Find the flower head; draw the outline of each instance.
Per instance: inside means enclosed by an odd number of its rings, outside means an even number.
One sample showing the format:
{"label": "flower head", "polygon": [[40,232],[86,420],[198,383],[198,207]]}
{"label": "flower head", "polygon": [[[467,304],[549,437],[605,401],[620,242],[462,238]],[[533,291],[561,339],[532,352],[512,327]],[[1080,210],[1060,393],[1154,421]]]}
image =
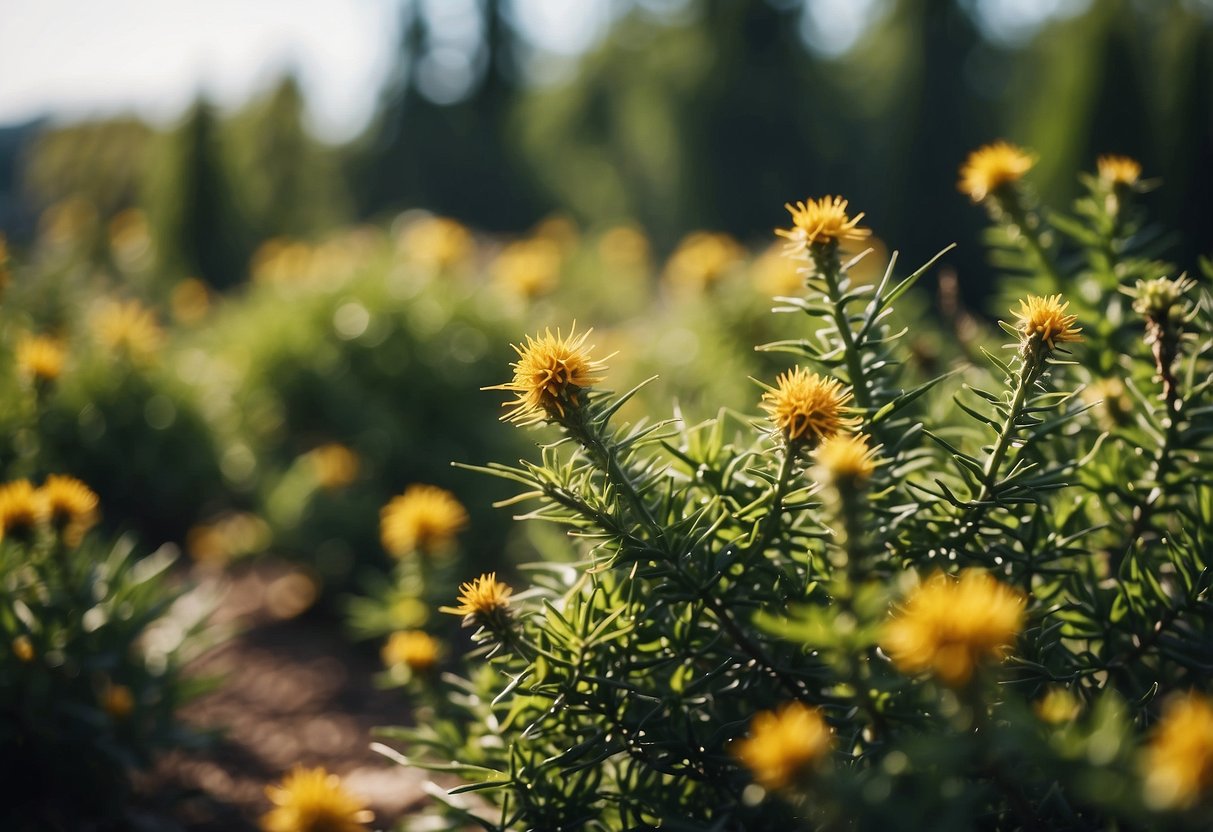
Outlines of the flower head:
{"label": "flower head", "polygon": [[11,649],[14,656],[22,663],[30,663],[35,657],[36,653],[32,642],[27,635],[22,634],[14,638],[11,644]]}
{"label": "flower head", "polygon": [[460,584],[460,593],[457,599],[459,607],[442,607],[439,611],[464,616],[466,624],[476,624],[482,626],[493,626],[504,623],[508,619],[509,611],[509,599],[512,593],[512,588],[496,579],[496,573],[487,573],[469,582]]}
{"label": "flower head", "polygon": [[827,481],[842,484],[862,485],[871,476],[876,466],[875,458],[876,450],[870,447],[866,436],[846,433],[837,433],[822,441],[813,453],[819,470]]}
{"label": "flower head", "polygon": [[1081,329],[1073,326],[1077,319],[1077,315],[1067,315],[1068,301],[1063,303],[1061,294],[1049,296],[1037,296],[1029,294],[1026,299],[1020,301],[1020,311],[1011,310],[1019,319],[1016,324],[1025,345],[1037,338],[1052,350],[1059,343],[1082,341]]}
{"label": "flower head", "polygon": [[283,778],[280,785],[267,787],[266,794],[275,807],[261,818],[261,832],[362,832],[373,818],[364,801],[345,790],[338,776],[329,773],[322,767],[311,769],[297,767]]}
{"label": "flower head", "polygon": [[337,443],[328,443],[315,448],[307,454],[307,460],[310,464],[317,484],[326,490],[335,490],[350,485],[357,478],[360,467],[360,461],[357,455],[347,446]]}
{"label": "flower head", "polygon": [[1167,705],[1144,755],[1143,764],[1145,772],[1145,797],[1148,804],[1155,809],[1186,809],[1213,795],[1213,700],[1193,692],[1172,700]]}
{"label": "flower head", "polygon": [[1138,281],[1133,292],[1134,298],[1133,309],[1140,314],[1156,321],[1163,321],[1173,317],[1180,308],[1184,300],[1184,295],[1195,285],[1194,281],[1184,276],[1174,279],[1162,277]]}
{"label": "flower head", "polygon": [[734,238],[724,233],[698,231],[685,237],[671,255],[665,267],[665,277],[673,286],[698,291],[702,291],[719,282],[743,257],[745,251]]}
{"label": "flower head", "polygon": [[471,258],[475,251],[475,241],[470,231],[458,221],[448,218],[431,216],[413,222],[404,229],[399,239],[400,248],[406,256],[428,268],[440,271],[447,271],[459,266]]}
{"label": "flower head", "polygon": [[761,406],[769,415],[776,427],[789,443],[807,442],[814,445],[855,423],[848,415],[847,403],[851,397],[838,380],[824,377],[801,368],[796,368],[777,376],[777,386],[763,394]]}
{"label": "flower head", "polygon": [[590,349],[583,346],[592,329],[575,336],[575,323],[566,338],[559,330],[554,336],[549,327],[543,335],[527,336],[525,344],[512,346],[520,358],[512,366],[515,374],[511,382],[483,389],[508,391],[516,394],[516,398],[503,406],[513,408],[501,418],[523,425],[536,423],[545,419],[564,419],[567,408],[579,408],[583,402],[581,392],[602,380],[600,374],[606,369],[602,361],[590,359]]}
{"label": "flower head", "polygon": [[63,475],[48,475],[37,495],[44,503],[44,509],[52,526],[59,531],[65,544],[71,547],[78,546],[87,532],[99,521],[98,496],[84,483],[74,477]]}
{"label": "flower head", "polygon": [[1113,155],[1101,155],[1097,160],[1099,179],[1107,185],[1132,187],[1139,182],[1143,168],[1139,162],[1127,156]]}
{"label": "flower head", "polygon": [[52,337],[24,335],[17,343],[15,350],[17,371],[20,375],[34,381],[53,381],[60,376],[65,359],[65,350],[61,341]]}
{"label": "flower head", "polygon": [[95,315],[93,321],[95,333],[101,345],[110,350],[123,353],[132,360],[145,363],[154,359],[164,340],[165,336],[152,311],[137,301],[105,303]]}
{"label": "flower head", "polygon": [[22,479],[0,485],[0,541],[11,537],[22,538],[31,536],[36,528],[46,519],[46,506],[44,501],[28,480]]}
{"label": "flower head", "polygon": [[958,190],[969,195],[973,202],[981,202],[1004,186],[1016,182],[1034,166],[1036,159],[1033,155],[1014,145],[1004,141],[998,141],[973,151],[961,167]]}
{"label": "flower head", "polygon": [[504,247],[492,265],[492,274],[495,281],[512,293],[524,299],[532,299],[553,290],[558,282],[563,257],[559,243],[548,237],[536,237],[514,242]]}
{"label": "flower head", "polygon": [[395,557],[403,557],[414,552],[429,554],[449,548],[457,535],[468,524],[468,516],[464,506],[449,492],[434,485],[410,485],[402,495],[395,497],[381,509],[381,540],[386,551]]}
{"label": "flower head", "polygon": [[840,197],[826,197],[785,204],[785,208],[791,213],[793,229],[777,229],[775,233],[789,240],[788,253],[797,253],[815,245],[824,245],[846,241],[863,241],[871,235],[870,229],[858,227],[858,223],[864,216],[863,211],[850,218],[848,214],[848,201]]}
{"label": "flower head", "polygon": [[437,661],[440,652],[438,642],[423,631],[415,630],[393,632],[389,637],[381,652],[381,656],[386,666],[404,665],[417,672],[425,672],[431,669]]}
{"label": "flower head", "polygon": [[908,673],[930,671],[947,685],[959,687],[967,683],[979,663],[984,659],[1002,659],[1024,624],[1025,598],[1019,593],[981,571],[966,570],[958,580],[938,572],[915,589],[902,608],[886,626],[882,646],[901,670]]}
{"label": "flower head", "polygon": [[113,719],[120,720],[127,718],[133,711],[135,703],[134,697],[129,687],[124,685],[109,683],[102,694],[101,704],[104,711]]}
{"label": "flower head", "polygon": [[791,702],[774,711],[759,712],[750,724],[750,736],[738,742],[734,754],[751,772],[755,781],[766,789],[777,790],[785,787],[828,753],[832,745],[832,734],[820,711],[798,702]]}

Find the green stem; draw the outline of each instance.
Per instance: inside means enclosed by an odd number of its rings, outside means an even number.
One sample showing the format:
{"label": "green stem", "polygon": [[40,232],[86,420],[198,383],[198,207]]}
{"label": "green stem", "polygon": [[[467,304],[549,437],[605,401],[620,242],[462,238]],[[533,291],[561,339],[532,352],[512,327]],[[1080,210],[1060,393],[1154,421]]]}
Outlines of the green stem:
{"label": "green stem", "polygon": [[784,447],[785,452],[781,465],[773,495],[771,508],[768,514],[764,519],[762,530],[759,538],[753,546],[751,550],[760,554],[765,549],[777,532],[781,522],[783,511],[783,504],[794,467],[796,456],[796,449],[789,443]]}
{"label": "green stem", "polygon": [[1034,257],[1040,270],[1050,281],[1055,290],[1062,289],[1062,280],[1039,234],[1040,221],[1037,216],[1022,205],[1020,195],[1017,193],[999,202],[1011,224],[1017,228],[1029,251]]}
{"label": "green stem", "polygon": [[997,473],[1018,430],[1017,424],[1041,362],[1043,345],[1036,341],[1029,343],[1022,358],[1022,366],[1016,380],[1016,388],[1006,419],[1001,428],[995,445],[983,468],[982,487],[977,499],[977,503],[984,503],[992,497]]}
{"label": "green stem", "polygon": [[871,408],[871,400],[867,380],[864,374],[862,362],[841,294],[841,269],[835,243],[820,251],[814,250],[813,255],[815,265],[824,278],[827,286],[829,299],[833,305],[833,318],[843,345],[845,361],[855,403],[860,408],[868,412]]}

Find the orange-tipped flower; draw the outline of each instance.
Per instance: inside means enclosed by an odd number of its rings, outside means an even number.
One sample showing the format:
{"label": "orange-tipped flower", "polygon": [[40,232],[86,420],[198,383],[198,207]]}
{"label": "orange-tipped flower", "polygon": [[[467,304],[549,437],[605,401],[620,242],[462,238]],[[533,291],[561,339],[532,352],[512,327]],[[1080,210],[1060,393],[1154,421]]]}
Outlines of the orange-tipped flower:
{"label": "orange-tipped flower", "polygon": [[1158,809],[1183,809],[1192,807],[1203,798],[1213,797],[1213,700],[1196,693],[1188,693],[1169,702],[1144,754],[1143,765],[1145,772],[1145,795],[1148,805]]}

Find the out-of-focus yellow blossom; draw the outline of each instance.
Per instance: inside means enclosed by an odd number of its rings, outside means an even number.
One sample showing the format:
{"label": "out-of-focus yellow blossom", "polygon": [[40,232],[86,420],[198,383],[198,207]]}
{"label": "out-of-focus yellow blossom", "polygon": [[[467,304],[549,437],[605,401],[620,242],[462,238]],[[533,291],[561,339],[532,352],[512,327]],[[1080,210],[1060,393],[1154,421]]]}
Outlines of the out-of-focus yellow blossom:
{"label": "out-of-focus yellow blossom", "polygon": [[1189,809],[1213,796],[1213,700],[1193,691],[1169,701],[1143,755],[1145,799],[1155,809]]}
{"label": "out-of-focus yellow blossom", "polygon": [[366,803],[346,790],[337,775],[331,774],[321,767],[313,769],[297,767],[284,777],[279,785],[266,787],[266,793],[274,808],[262,817],[260,824],[261,832],[363,832],[365,825],[373,820],[373,815],[366,807]]}
{"label": "out-of-focus yellow blossom", "polygon": [[211,306],[211,292],[203,281],[193,277],[183,279],[174,288],[170,297],[170,305],[174,319],[183,325],[191,326],[201,322],[209,313]]}
{"label": "out-of-focus yellow blossom", "polygon": [[745,254],[744,250],[729,234],[701,231],[692,233],[683,239],[668,260],[665,269],[665,277],[673,286],[694,291],[703,291],[715,284],[741,262]]}
{"label": "out-of-focus yellow blossom", "polygon": [[312,449],[307,455],[307,460],[310,465],[317,483],[323,488],[330,490],[340,489],[353,483],[357,477],[360,469],[360,461],[357,455],[346,446],[338,443],[328,443]]}
{"label": "out-of-focus yellow blossom", "polygon": [[552,239],[545,237],[535,237],[511,243],[504,247],[493,262],[491,272],[493,279],[501,286],[519,297],[530,299],[552,291],[558,283],[563,258],[560,245]]}
{"label": "out-of-focus yellow blossom", "polygon": [[735,745],[735,755],[750,771],[756,783],[771,791],[787,787],[826,756],[834,743],[832,733],[819,710],[793,701],[774,711],[760,712],[751,722],[749,736]]}
{"label": "out-of-focus yellow blossom", "polygon": [[416,672],[423,673],[429,671],[437,662],[440,650],[438,642],[423,631],[409,630],[395,632],[390,635],[382,650],[382,659],[386,666],[404,665]]}
{"label": "out-of-focus yellow blossom", "polygon": [[406,258],[437,271],[447,271],[461,265],[472,257],[475,252],[475,243],[470,231],[460,223],[450,218],[432,216],[416,220],[405,227],[399,238],[399,247]]}
{"label": "out-of-focus yellow blossom", "polygon": [[99,521],[98,496],[87,485],[74,477],[63,475],[49,475],[35,496],[43,502],[45,512],[51,524],[59,533],[64,543],[70,547],[76,547],[82,542],[84,535]]}
{"label": "out-of-focus yellow blossom", "polygon": [[31,483],[24,478],[0,485],[0,541],[11,538],[21,538],[31,536],[39,525],[45,522],[47,514],[46,504]]}
{"label": "out-of-focus yellow blossom", "polygon": [[449,491],[432,485],[415,484],[408,487],[404,493],[395,497],[381,509],[381,540],[385,550],[394,557],[400,558],[414,553],[431,554],[447,549],[452,545],[457,534],[465,528],[468,522],[467,510]]}
{"label": "out-of-focus yellow blossom", "polygon": [[17,342],[15,350],[16,369],[19,375],[36,382],[47,382],[56,380],[61,375],[66,356],[64,343],[55,337],[24,335]]}
{"label": "out-of-focus yellow blossom", "polygon": [[94,331],[100,344],[107,349],[124,354],[131,360],[138,363],[150,363],[156,359],[165,339],[165,335],[153,312],[138,301],[133,300],[122,302],[112,301],[103,303],[93,316]]}
{"label": "out-of-focus yellow blossom", "polygon": [[1022,149],[1005,141],[998,141],[973,151],[961,167],[958,190],[970,196],[973,202],[981,202],[1004,187],[1020,180],[1035,164],[1035,157]]}

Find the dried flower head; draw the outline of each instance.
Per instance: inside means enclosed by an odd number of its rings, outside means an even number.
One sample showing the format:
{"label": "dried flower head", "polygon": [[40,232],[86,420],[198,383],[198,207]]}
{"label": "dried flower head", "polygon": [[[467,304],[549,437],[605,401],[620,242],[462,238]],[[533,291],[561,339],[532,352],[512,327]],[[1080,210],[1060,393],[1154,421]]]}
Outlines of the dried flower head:
{"label": "dried flower head", "polygon": [[582,392],[603,379],[600,375],[606,368],[602,361],[590,359],[591,347],[583,346],[592,329],[575,336],[575,322],[567,337],[558,330],[554,336],[549,327],[543,335],[527,336],[525,345],[512,345],[519,358],[512,366],[514,370],[513,380],[505,384],[483,388],[490,390],[503,390],[515,393],[517,397],[503,406],[513,408],[501,418],[524,426],[548,419],[558,420],[564,418],[568,409],[578,409],[583,403]]}
{"label": "dried flower head", "polygon": [[840,484],[860,485],[867,481],[876,468],[876,450],[870,447],[866,436],[846,433],[838,433],[823,440],[814,452],[817,468],[825,480]]}
{"label": "dried flower head", "polygon": [[267,787],[266,794],[274,805],[273,809],[262,817],[260,825],[262,832],[362,832],[373,818],[364,801],[348,792],[337,775],[330,774],[322,767],[311,769],[297,767],[283,778],[280,785]]}
{"label": "dried flower head", "polygon": [[417,672],[426,672],[436,664],[440,652],[438,642],[423,631],[415,630],[393,632],[390,636],[381,651],[382,660],[386,666],[404,665]]}
{"label": "dried flower head", "polygon": [[853,426],[856,421],[849,416],[847,404],[851,397],[838,380],[821,376],[801,368],[796,368],[777,376],[777,386],[764,393],[761,406],[767,412],[778,430],[788,442],[816,444],[846,428]]}
{"label": "dried flower head", "polygon": [[510,597],[513,591],[509,586],[497,580],[496,573],[487,573],[469,582],[460,584],[460,593],[457,599],[459,606],[439,608],[441,612],[465,616],[465,625],[472,624],[492,627],[508,621]]}
{"label": "dried flower head", "polygon": [[49,337],[24,335],[18,341],[15,348],[16,366],[18,374],[34,381],[53,381],[61,375],[66,353],[63,343],[58,339]]}
{"label": "dried flower head", "polygon": [[1035,338],[1047,345],[1050,350],[1055,349],[1058,343],[1082,341],[1081,329],[1073,326],[1077,320],[1077,315],[1066,315],[1069,302],[1063,302],[1060,294],[1049,296],[1037,296],[1029,294],[1025,300],[1020,300],[1020,311],[1011,310],[1019,318],[1016,325],[1026,346]]}
{"label": "dried flower head", "polygon": [[99,520],[98,497],[87,485],[74,477],[63,475],[48,475],[37,495],[44,502],[44,509],[52,526],[59,532],[64,543],[70,547],[78,546],[85,535]]}
{"label": "dried flower head", "polygon": [[858,227],[858,223],[865,215],[861,212],[852,217],[848,215],[848,201],[840,197],[826,197],[784,204],[791,214],[793,229],[776,229],[776,234],[789,240],[787,248],[788,253],[799,253],[812,246],[834,244],[844,241],[863,241],[871,235],[870,229]]}
{"label": "dried flower head", "polygon": [[340,489],[353,483],[359,474],[360,461],[356,453],[346,446],[338,443],[328,443],[319,446],[308,452],[307,457],[317,484],[324,489],[331,490]]}
{"label": "dried flower head", "polygon": [[798,702],[791,702],[774,711],[761,712],[751,721],[749,738],[737,742],[734,753],[738,760],[750,770],[755,782],[769,790],[782,789],[827,755],[832,745],[832,732],[819,711]]}
{"label": "dried flower head", "polygon": [[969,195],[973,202],[980,202],[1003,187],[1021,179],[1035,164],[1035,156],[1006,141],[998,141],[973,151],[961,167],[958,188],[961,192]]}
{"label": "dried flower head", "polygon": [[1124,186],[1131,187],[1139,182],[1143,168],[1139,162],[1127,156],[1113,155],[1103,155],[1097,158],[1097,167],[1100,180],[1111,186]]}
{"label": "dried flower head", "polygon": [[110,350],[122,353],[132,360],[138,362],[149,362],[155,358],[165,339],[164,333],[152,311],[137,301],[107,302],[95,314],[93,320],[94,331],[101,345]]}
{"label": "dried flower head", "polygon": [[1148,804],[1155,809],[1187,809],[1213,795],[1213,700],[1194,691],[1169,701],[1145,751],[1143,760],[1145,797]]}
{"label": "dried flower head", "polygon": [[385,550],[395,557],[402,557],[417,552],[429,554],[450,548],[457,534],[469,523],[465,507],[449,492],[436,486],[416,484],[408,487],[403,494],[395,497],[381,509],[381,540]]}
{"label": "dried flower head", "polygon": [[29,538],[36,528],[46,520],[46,505],[44,501],[28,480],[22,479],[0,485],[0,540],[12,538]]}
{"label": "dried flower head", "polygon": [[1003,659],[1024,623],[1025,599],[1020,593],[981,571],[967,569],[958,580],[938,572],[915,589],[904,605],[886,626],[882,646],[901,670],[908,673],[930,671],[947,685],[960,687],[967,683],[982,659]]}
{"label": "dried flower head", "polygon": [[1157,321],[1162,321],[1175,317],[1184,301],[1184,296],[1196,283],[1185,275],[1175,279],[1162,277],[1138,281],[1133,292],[1134,298],[1133,308],[1137,313]]}

